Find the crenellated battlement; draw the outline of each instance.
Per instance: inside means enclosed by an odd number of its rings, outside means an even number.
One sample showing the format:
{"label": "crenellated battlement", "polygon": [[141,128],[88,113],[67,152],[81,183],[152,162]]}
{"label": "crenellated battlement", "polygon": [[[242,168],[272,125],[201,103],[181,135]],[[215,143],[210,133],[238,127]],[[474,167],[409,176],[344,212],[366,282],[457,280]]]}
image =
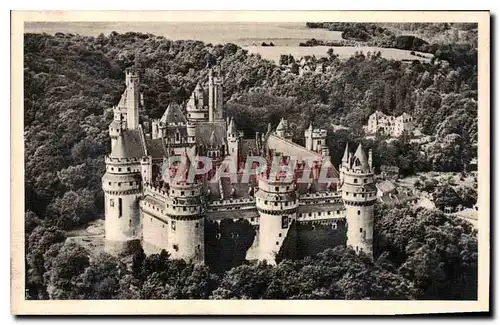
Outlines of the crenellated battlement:
{"label": "crenellated battlement", "polygon": [[302,205],[306,205],[322,203],[342,203],[342,198],[340,194],[341,193],[336,192],[334,193],[325,193],[305,194],[300,196],[299,199],[299,204]]}
{"label": "crenellated battlement", "polygon": [[338,191],[334,191],[336,192],[327,192],[309,193],[301,194],[299,198],[300,200],[307,199],[326,198],[339,198],[341,197],[341,193]]}
{"label": "crenellated battlement", "polygon": [[126,71],[125,76],[125,80],[126,86],[130,86],[132,83],[139,82],[139,76],[136,71],[132,70],[134,69],[130,69]]}
{"label": "crenellated battlement", "polygon": [[255,204],[255,199],[252,197],[248,198],[230,199],[215,201],[211,201],[209,202],[209,206],[223,206],[238,205]]}
{"label": "crenellated battlement", "polygon": [[105,163],[108,164],[139,164],[142,158],[143,157],[139,158],[113,158],[108,155],[108,156],[105,157]]}
{"label": "crenellated battlement", "polygon": [[158,187],[156,187],[150,184],[144,183],[143,185],[144,195],[151,195],[154,197],[159,197],[164,199],[164,198],[168,196],[168,192]]}
{"label": "crenellated battlement", "polygon": [[197,181],[191,182],[183,180],[174,180],[176,179],[169,181],[169,185],[171,189],[169,194],[176,195],[182,195],[180,196],[184,195],[179,192],[174,190],[193,190],[197,192],[200,192],[196,195],[200,195],[203,184]]}

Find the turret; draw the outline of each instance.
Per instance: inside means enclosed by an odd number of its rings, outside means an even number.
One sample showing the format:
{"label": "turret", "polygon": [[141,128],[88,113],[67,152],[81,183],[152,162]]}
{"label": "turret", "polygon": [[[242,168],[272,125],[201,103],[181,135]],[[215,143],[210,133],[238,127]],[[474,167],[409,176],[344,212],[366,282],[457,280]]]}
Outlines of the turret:
{"label": "turret", "polygon": [[119,254],[126,251],[130,247],[131,243],[136,242],[140,239],[141,231],[141,226],[138,201],[141,194],[141,149],[137,150],[132,147],[137,146],[138,132],[131,133],[131,131],[125,130],[116,139],[111,152],[106,158],[106,172],[102,179],[102,186],[104,194],[105,210],[105,228],[106,250],[112,254]]}
{"label": "turret", "polygon": [[152,157],[150,156],[144,156],[141,160],[141,177],[143,182],[148,184],[152,184],[153,179],[152,178]]}
{"label": "turret", "polygon": [[113,110],[114,115],[113,120],[110,124],[109,127],[109,133],[111,140],[111,148],[113,148],[114,144],[115,144],[117,139],[122,133],[122,132],[126,127],[126,123],[124,115],[121,112],[117,107],[114,107]]}
{"label": "turret", "polygon": [[173,149],[176,154],[183,154],[187,148],[191,148],[195,143],[195,126],[187,121],[181,110],[180,105],[174,102],[175,103],[170,103],[159,122],[160,137],[164,138],[166,143],[172,146]]}
{"label": "turret", "polygon": [[288,123],[286,119],[282,118],[276,129],[276,132],[275,132],[277,136],[284,138],[290,141],[291,141],[291,134],[289,130]]}
{"label": "turret", "polygon": [[369,153],[368,160],[369,167],[372,172],[374,172],[373,165],[373,158],[372,149],[369,149]]}
{"label": "turret", "polygon": [[168,184],[168,195],[166,199],[166,216],[170,226],[168,231],[169,245],[168,251],[173,258],[179,259],[183,259],[188,262],[199,263],[204,263],[204,222],[201,197],[202,195],[202,183],[195,179],[190,179],[191,163],[187,154],[182,160],[169,166],[167,182]]}
{"label": "turret", "polygon": [[197,101],[196,106],[199,110],[204,108],[204,92],[202,87],[200,83],[198,82],[195,88],[194,94],[196,95]]}
{"label": "turret", "polygon": [[224,120],[223,99],[223,82],[222,78],[219,76],[215,78],[214,83],[214,102],[215,100],[214,107],[215,105],[214,114],[214,120],[219,121]]}
{"label": "turret", "polygon": [[239,145],[240,141],[238,131],[234,121],[231,117],[227,130],[228,154],[234,159],[237,159],[234,161],[237,161],[239,153]]}
{"label": "turret", "polygon": [[127,116],[127,129],[136,129],[139,124],[139,116],[140,104],[141,96],[139,86],[139,78],[138,74],[131,70],[126,72],[126,89],[122,97],[123,101],[122,105],[126,106]]}
{"label": "turret", "polygon": [[187,142],[190,144],[194,145],[196,141],[196,125],[193,123],[189,121],[188,122],[186,126],[187,126],[187,138],[188,136]]}
{"label": "turret", "polygon": [[312,121],[309,126],[305,131],[304,133],[305,137],[306,149],[311,150],[313,150],[313,141],[312,136],[313,130]]}
{"label": "turret", "polygon": [[160,121],[158,120],[152,120],[151,123],[151,138],[153,139],[157,139],[162,137],[162,134],[160,128]]}
{"label": "turret", "polygon": [[187,117],[188,121],[194,123],[206,121],[208,120],[208,116],[209,110],[205,103],[208,101],[204,93],[202,86],[198,82],[188,101],[186,105],[186,109]]}
{"label": "turret", "polygon": [[347,245],[352,247],[357,253],[362,251],[370,256],[373,255],[372,245],[373,237],[373,209],[376,199],[376,189],[374,181],[374,175],[371,163],[371,153],[367,159],[364,149],[360,143],[354,155],[349,152],[347,144],[340,168],[340,188],[346,211],[346,218],[348,226],[347,239]]}
{"label": "turret", "polygon": [[209,69],[208,92],[208,108],[209,122],[224,120],[223,101],[223,82],[220,76],[215,76],[212,68]]}
{"label": "turret", "polygon": [[[275,263],[276,255],[280,250],[284,240],[287,236],[292,223],[296,220],[298,207],[298,196],[296,192],[294,184],[293,171],[273,171],[269,169],[258,176],[258,190],[255,194],[256,206],[260,216],[259,237],[259,260],[266,260],[270,263]],[[291,177],[289,173],[293,173]]]}
{"label": "turret", "polygon": [[208,78],[208,106],[209,112],[208,110],[209,121],[212,122],[214,121],[214,108],[215,110],[214,104],[214,100],[215,96],[214,91],[215,89],[214,84],[213,69],[211,68],[209,69]]}

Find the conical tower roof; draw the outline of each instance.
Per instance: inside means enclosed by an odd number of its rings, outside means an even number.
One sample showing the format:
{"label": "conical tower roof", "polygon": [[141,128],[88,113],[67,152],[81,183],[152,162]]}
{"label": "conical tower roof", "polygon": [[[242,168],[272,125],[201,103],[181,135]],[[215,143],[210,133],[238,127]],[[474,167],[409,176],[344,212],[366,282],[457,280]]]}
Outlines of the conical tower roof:
{"label": "conical tower roof", "polygon": [[346,145],[344,153],[342,160],[343,163],[348,163],[349,161],[349,152],[348,143],[346,143]]}
{"label": "conical tower roof", "polygon": [[113,146],[110,154],[109,157],[114,158],[122,159],[124,158],[128,158],[125,150],[125,146],[123,136],[121,135],[122,136],[118,136]]}
{"label": "conical tower roof", "polygon": [[174,123],[186,123],[186,119],[184,115],[181,110],[180,105],[176,103],[170,103],[165,112],[160,120],[163,124]]}
{"label": "conical tower roof", "polygon": [[359,160],[360,165],[363,171],[364,170],[369,170],[369,166],[367,157],[361,143],[360,143],[354,155],[354,161]]}
{"label": "conical tower roof", "polygon": [[236,134],[237,133],[237,129],[233,118],[231,118],[228,126],[228,133]]}
{"label": "conical tower roof", "polygon": [[203,89],[200,83],[198,82],[195,87],[195,91],[200,92],[204,91],[203,90]]}
{"label": "conical tower roof", "polygon": [[217,145],[217,140],[216,136],[215,131],[212,131],[211,136],[210,134],[209,142],[212,147],[216,147]]}
{"label": "conical tower roof", "polygon": [[284,131],[286,128],[286,121],[282,118],[280,121],[280,122],[276,130],[279,131]]}

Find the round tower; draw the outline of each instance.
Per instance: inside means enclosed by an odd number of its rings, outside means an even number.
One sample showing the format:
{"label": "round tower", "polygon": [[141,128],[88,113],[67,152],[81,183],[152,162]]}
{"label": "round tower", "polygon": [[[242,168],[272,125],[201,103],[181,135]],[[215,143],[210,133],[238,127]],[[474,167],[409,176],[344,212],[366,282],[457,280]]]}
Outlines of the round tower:
{"label": "round tower", "polygon": [[298,198],[293,181],[293,176],[288,178],[286,173],[279,172],[274,175],[269,176],[269,170],[258,177],[258,190],[255,194],[256,206],[260,216],[259,227],[259,260],[266,260],[272,264],[276,263],[275,258],[288,234],[292,221],[296,220],[298,205]]}
{"label": "round tower", "polygon": [[102,179],[102,187],[104,192],[105,208],[105,228],[106,250],[111,254],[116,255],[126,251],[133,243],[140,240],[141,228],[138,200],[141,195],[141,162],[140,157],[131,157],[127,154],[123,140],[123,136],[117,136],[110,155],[106,157],[106,172]]}
{"label": "round tower", "polygon": [[188,262],[199,263],[204,263],[204,222],[201,197],[202,195],[202,183],[196,180],[189,180],[189,171],[191,166],[188,156],[185,161],[169,166],[167,183],[168,185],[168,195],[166,199],[166,213],[167,219],[170,225],[168,232],[169,243],[168,252],[171,254],[172,258],[183,259]]}
{"label": "round tower", "polygon": [[109,127],[109,133],[111,140],[111,147],[112,149],[116,142],[116,140],[122,133],[122,132],[126,125],[123,124],[125,124],[124,117],[121,112],[117,107],[114,107],[113,110],[114,115],[113,120],[110,124]]}
{"label": "round tower", "polygon": [[239,134],[233,119],[231,117],[227,130],[227,132],[228,154],[232,157],[237,161],[239,153]]}
{"label": "round tower", "polygon": [[187,143],[191,145],[195,145],[196,143],[196,125],[190,121],[188,119],[187,125],[186,123],[187,129]]}
{"label": "round tower", "polygon": [[372,154],[370,150],[368,159],[364,150],[360,144],[353,156],[349,151],[348,146],[346,147],[340,168],[340,188],[344,204],[346,209],[347,233],[347,246],[351,246],[357,252],[363,252],[372,256],[374,205],[376,201],[376,189],[374,181],[374,173],[372,165]]}

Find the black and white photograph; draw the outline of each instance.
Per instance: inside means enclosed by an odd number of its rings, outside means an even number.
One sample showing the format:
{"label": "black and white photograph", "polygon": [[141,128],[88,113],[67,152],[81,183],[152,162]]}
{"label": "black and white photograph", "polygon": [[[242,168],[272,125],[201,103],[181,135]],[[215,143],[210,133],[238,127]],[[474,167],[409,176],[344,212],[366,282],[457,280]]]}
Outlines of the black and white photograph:
{"label": "black and white photograph", "polygon": [[[185,301],[226,301],[328,301],[332,307],[347,301],[447,301],[488,303],[490,198],[489,193],[489,94],[484,102],[482,75],[489,76],[489,51],[480,48],[489,44],[489,12],[449,13],[441,19],[411,19],[411,11],[402,19],[342,20],[342,13],[299,21],[263,20],[209,21],[200,20],[134,20],[57,19],[22,19],[19,52],[20,67],[19,162],[20,215],[13,214],[19,225],[10,231],[19,233],[19,292],[22,303],[62,301]],[[395,314],[388,306],[372,313]],[[480,34],[485,32],[488,44],[480,43]],[[194,307],[181,313],[198,314]],[[65,315],[66,309],[51,312]]]}

